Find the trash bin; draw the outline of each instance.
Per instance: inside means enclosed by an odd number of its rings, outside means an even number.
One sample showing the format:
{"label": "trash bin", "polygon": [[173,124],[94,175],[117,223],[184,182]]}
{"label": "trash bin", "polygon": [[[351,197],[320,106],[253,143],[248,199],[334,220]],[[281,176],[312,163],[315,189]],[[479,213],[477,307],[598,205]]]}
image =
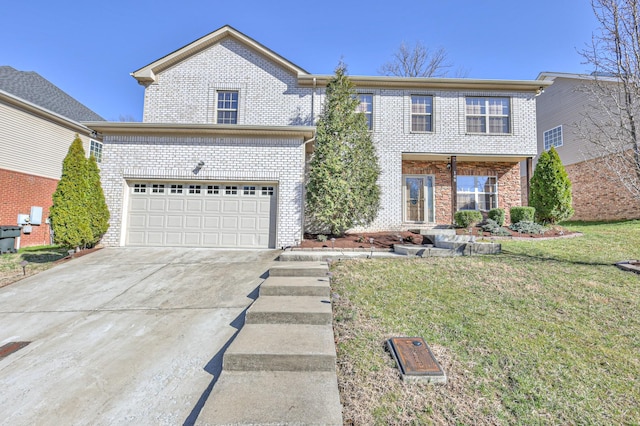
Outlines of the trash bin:
{"label": "trash bin", "polygon": [[0,254],[9,253],[14,253],[18,250],[15,249],[15,238],[20,237],[21,233],[21,227],[14,225],[0,225]]}

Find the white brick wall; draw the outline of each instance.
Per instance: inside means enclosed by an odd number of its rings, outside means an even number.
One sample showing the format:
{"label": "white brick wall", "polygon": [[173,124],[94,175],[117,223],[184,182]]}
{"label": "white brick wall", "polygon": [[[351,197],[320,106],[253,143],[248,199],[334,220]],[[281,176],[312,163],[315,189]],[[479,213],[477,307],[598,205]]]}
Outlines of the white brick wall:
{"label": "white brick wall", "polygon": [[145,103],[143,121],[158,123],[215,123],[216,90],[239,90],[238,124],[283,126],[292,125],[311,125],[311,89],[297,87],[297,76],[277,66],[262,56],[231,38],[227,39],[189,58],[158,75],[157,83],[149,85],[145,91]]}
{"label": "white brick wall", "polygon": [[[535,99],[532,93],[508,92],[482,92],[462,90],[406,90],[357,87],[358,92],[374,94],[373,116],[374,124],[373,138],[377,148],[382,172],[379,182],[382,190],[381,209],[377,218],[367,231],[398,229],[402,224],[402,153],[421,153],[455,155],[489,155],[493,154],[536,156],[536,122]],[[325,90],[298,87],[297,77],[230,37],[158,74],[157,82],[146,87],[144,121],[158,123],[215,123],[216,90],[231,89],[239,91],[238,124],[280,126],[313,124],[312,115],[319,116]],[[185,143],[148,140],[136,143],[106,138],[104,158],[111,157],[106,175],[110,188],[109,202],[115,209],[112,213],[113,230],[106,236],[109,243],[115,244],[120,220],[123,179],[120,170],[125,162],[130,167],[154,167],[159,174],[164,168],[180,170],[192,167],[201,156],[207,164],[215,164],[213,170],[236,171],[247,176],[258,171],[265,173],[278,173],[281,185],[278,233],[278,245],[290,244],[299,236],[302,211],[302,149],[299,140],[289,147],[228,139],[216,142],[185,139]],[[505,96],[511,99],[511,134],[503,136],[487,135],[467,135],[465,121],[465,96]],[[410,98],[412,94],[425,94],[434,96],[434,132],[415,134],[410,132]]]}
{"label": "white brick wall", "polygon": [[[124,245],[123,228],[126,217],[127,180],[144,179],[173,180],[186,181],[190,180],[207,181],[249,181],[276,182],[278,186],[278,199],[276,247],[291,245],[302,235],[302,212],[301,207],[304,165],[304,151],[302,139],[273,139],[263,138],[247,139],[214,137],[210,138],[122,136],[107,136],[104,141],[101,168],[101,180],[111,215],[109,230],[102,240],[106,246]],[[197,174],[193,173],[194,166],[201,160],[206,164]]]}

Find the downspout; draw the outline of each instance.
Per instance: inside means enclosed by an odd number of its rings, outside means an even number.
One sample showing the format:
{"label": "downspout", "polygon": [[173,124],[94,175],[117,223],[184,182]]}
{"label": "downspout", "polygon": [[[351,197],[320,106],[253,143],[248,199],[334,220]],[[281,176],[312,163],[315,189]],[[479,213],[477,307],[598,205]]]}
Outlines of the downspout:
{"label": "downspout", "polygon": [[[304,239],[305,223],[305,213],[306,191],[306,179],[308,171],[307,169],[306,152],[306,146],[310,143],[315,142],[315,132],[314,136],[308,140],[304,142],[303,147],[303,162],[304,166],[303,173],[302,197],[301,226],[301,235],[299,235],[299,241],[302,241]],[[315,125],[315,100],[317,84],[317,80],[316,77],[313,77],[313,84],[311,96],[311,125]]]}
{"label": "downspout", "polygon": [[450,160],[451,184],[451,192],[452,196],[451,203],[452,210],[451,215],[452,223],[456,224],[455,223],[455,214],[457,210],[457,156],[451,156]]}

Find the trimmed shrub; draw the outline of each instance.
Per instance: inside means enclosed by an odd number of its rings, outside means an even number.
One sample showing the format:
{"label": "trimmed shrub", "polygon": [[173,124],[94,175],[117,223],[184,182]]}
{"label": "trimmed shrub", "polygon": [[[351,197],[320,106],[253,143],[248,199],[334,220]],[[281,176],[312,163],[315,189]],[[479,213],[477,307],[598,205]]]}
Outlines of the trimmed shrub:
{"label": "trimmed shrub", "polygon": [[509,226],[510,229],[517,232],[527,234],[542,234],[546,231],[545,227],[532,221],[520,221]]}
{"label": "trimmed shrub", "polygon": [[524,221],[529,222],[533,222],[535,214],[535,208],[531,207],[523,206],[521,207],[511,207],[510,210],[511,223],[514,224]]}
{"label": "trimmed shrub", "polygon": [[572,205],[572,184],[564,167],[561,160],[554,147],[540,154],[530,185],[531,185],[529,200],[529,204],[536,209],[535,213],[537,222],[554,224],[561,221],[569,219],[574,213]]}
{"label": "trimmed shrub", "polygon": [[488,218],[496,222],[498,226],[503,226],[505,222],[506,214],[504,209],[498,208],[493,208],[495,209],[491,209],[488,213]]}
{"label": "trimmed shrub", "polygon": [[467,228],[472,226],[482,221],[483,220],[482,213],[476,210],[462,210],[455,213],[454,218],[456,227]]}

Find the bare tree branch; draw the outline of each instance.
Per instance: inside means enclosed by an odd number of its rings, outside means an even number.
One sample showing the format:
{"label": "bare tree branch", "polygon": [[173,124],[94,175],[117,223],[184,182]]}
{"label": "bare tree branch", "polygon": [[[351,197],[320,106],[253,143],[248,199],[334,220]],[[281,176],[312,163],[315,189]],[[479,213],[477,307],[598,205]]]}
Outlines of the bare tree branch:
{"label": "bare tree branch", "polygon": [[403,41],[396,52],[394,52],[392,60],[383,64],[378,71],[381,75],[404,77],[445,77],[452,66],[448,59],[446,51],[442,48],[433,51],[426,47],[422,42],[418,41],[414,46],[409,46]]}
{"label": "bare tree branch", "polygon": [[591,45],[581,52],[587,63],[595,67],[592,77],[582,89],[588,94],[591,103],[584,111],[583,118],[577,125],[577,131],[586,143],[585,155],[589,158],[598,158],[598,162],[592,162],[596,169],[603,167],[611,171],[636,200],[640,200],[640,139],[639,135],[640,99],[640,12],[638,8],[640,0],[592,0],[591,5],[601,28],[593,35]]}

